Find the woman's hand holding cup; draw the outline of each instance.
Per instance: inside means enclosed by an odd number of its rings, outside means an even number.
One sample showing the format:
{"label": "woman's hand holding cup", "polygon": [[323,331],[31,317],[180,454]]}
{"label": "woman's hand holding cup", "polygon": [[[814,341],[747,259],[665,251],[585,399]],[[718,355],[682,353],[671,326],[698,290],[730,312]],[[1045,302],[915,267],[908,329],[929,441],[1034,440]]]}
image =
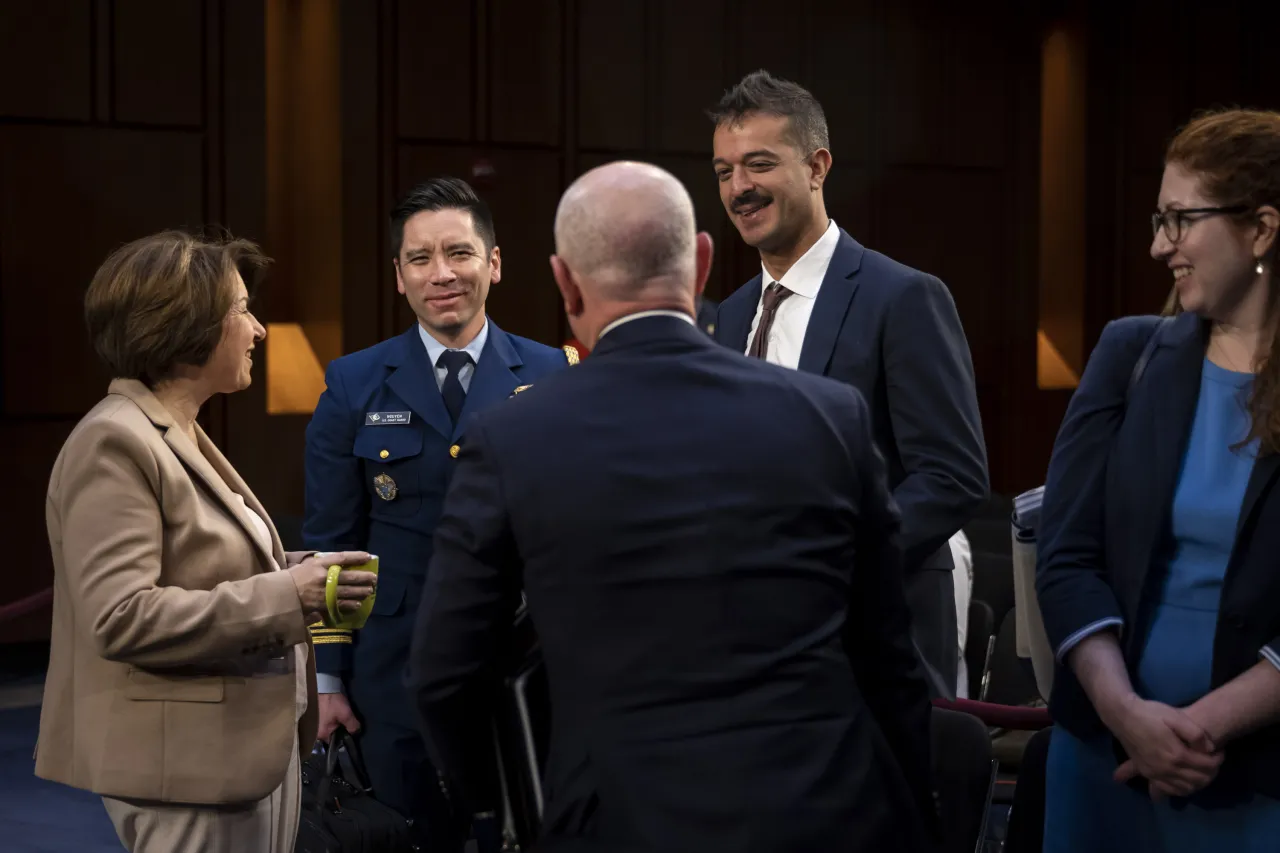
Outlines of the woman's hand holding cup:
{"label": "woman's hand holding cup", "polygon": [[[330,566],[361,566],[372,560],[369,553],[357,551],[340,552],[320,553],[310,556],[288,570],[295,585],[307,623],[312,624],[323,621],[328,617],[326,598],[326,587]],[[376,589],[377,575],[372,572],[344,568],[339,575],[337,589],[338,609],[345,613],[356,611],[361,605]]]}

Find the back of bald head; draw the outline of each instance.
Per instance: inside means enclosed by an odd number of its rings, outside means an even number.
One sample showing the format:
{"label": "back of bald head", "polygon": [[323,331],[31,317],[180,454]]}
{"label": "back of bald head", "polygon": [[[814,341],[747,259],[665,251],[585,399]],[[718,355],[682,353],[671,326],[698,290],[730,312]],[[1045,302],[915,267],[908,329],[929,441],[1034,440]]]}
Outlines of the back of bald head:
{"label": "back of bald head", "polygon": [[634,162],[615,162],[593,169],[577,179],[562,196],[555,222],[556,253],[583,286],[597,291],[603,298],[630,301],[657,295],[692,296],[695,288],[695,220],[692,202],[682,184],[668,172],[653,165]]}

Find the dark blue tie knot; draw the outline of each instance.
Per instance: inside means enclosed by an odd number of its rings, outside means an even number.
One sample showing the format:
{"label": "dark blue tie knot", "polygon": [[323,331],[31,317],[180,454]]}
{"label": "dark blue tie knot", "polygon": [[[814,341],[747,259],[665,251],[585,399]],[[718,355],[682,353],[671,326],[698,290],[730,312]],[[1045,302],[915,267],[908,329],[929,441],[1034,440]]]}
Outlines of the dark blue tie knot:
{"label": "dark blue tie knot", "polygon": [[465,400],[465,391],[460,380],[460,372],[463,367],[473,363],[472,357],[466,351],[446,350],[437,358],[437,366],[445,368],[447,372],[441,387],[441,392],[447,409],[453,423],[457,425]]}
{"label": "dark blue tie knot", "polygon": [[472,358],[468,352],[456,350],[445,350],[438,356],[437,363],[437,367],[444,367],[447,371],[447,376],[457,376],[462,367],[473,363]]}

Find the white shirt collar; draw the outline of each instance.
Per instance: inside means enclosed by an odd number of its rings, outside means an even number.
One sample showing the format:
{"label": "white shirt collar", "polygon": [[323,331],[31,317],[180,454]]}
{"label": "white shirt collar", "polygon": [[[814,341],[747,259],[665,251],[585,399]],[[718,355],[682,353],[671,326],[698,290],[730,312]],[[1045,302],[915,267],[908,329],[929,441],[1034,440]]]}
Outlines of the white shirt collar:
{"label": "white shirt collar", "polygon": [[[828,227],[821,237],[792,266],[782,277],[781,283],[795,294],[811,299],[816,298],[839,240],[839,229],[834,220],[829,220]],[[762,290],[775,280],[762,263]]]}
{"label": "white shirt collar", "polygon": [[620,317],[609,324],[602,330],[597,339],[597,345],[604,336],[614,329],[629,322],[647,317],[662,316],[676,317],[685,321],[692,325],[696,325],[693,317],[686,313],[677,310],[659,309],[646,310]]}
{"label": "white shirt collar", "polygon": [[[450,349],[431,335],[420,323],[418,329],[422,341],[426,349],[431,365],[436,368],[439,357],[446,349]],[[461,349],[469,354],[477,366],[487,340],[489,329],[489,323],[486,316],[485,322],[480,331],[470,343]]]}

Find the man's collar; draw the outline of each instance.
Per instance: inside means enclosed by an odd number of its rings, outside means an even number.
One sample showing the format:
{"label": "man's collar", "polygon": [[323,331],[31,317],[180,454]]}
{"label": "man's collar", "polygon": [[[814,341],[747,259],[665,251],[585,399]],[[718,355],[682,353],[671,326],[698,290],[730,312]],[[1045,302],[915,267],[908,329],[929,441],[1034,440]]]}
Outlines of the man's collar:
{"label": "man's collar", "polygon": [[[840,231],[833,218],[829,220],[828,227],[821,236],[792,266],[782,277],[782,283],[795,294],[811,299],[815,299],[840,238]],[[775,280],[762,263],[762,288],[766,288]]]}
{"label": "man's collar", "polygon": [[435,368],[440,355],[447,349],[459,349],[466,352],[471,356],[473,363],[478,364],[488,338],[490,324],[486,315],[485,322],[480,331],[470,343],[461,348],[452,348],[448,347],[436,339],[420,323],[418,327],[419,335],[426,350],[431,364]]}
{"label": "man's collar", "polygon": [[647,317],[664,316],[677,317],[687,322],[691,325],[696,325],[693,317],[682,311],[667,309],[651,309],[625,315],[608,324],[597,337],[596,345],[598,346],[600,340],[611,331],[629,322]]}

